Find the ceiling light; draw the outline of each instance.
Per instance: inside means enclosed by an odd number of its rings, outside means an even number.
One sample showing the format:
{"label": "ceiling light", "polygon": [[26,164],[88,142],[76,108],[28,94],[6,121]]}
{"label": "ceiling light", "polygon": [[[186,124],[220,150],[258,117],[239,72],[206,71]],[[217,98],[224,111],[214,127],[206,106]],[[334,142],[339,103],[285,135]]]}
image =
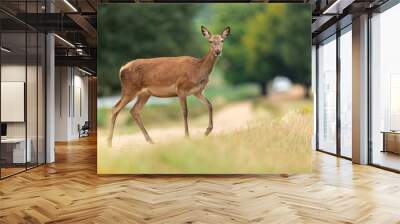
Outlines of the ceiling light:
{"label": "ceiling light", "polygon": [[87,71],[82,69],[78,67],[78,71],[79,70],[84,73],[90,76],[93,75]]}
{"label": "ceiling light", "polygon": [[327,8],[322,14],[342,14],[344,9],[346,8],[354,2],[356,0],[337,0]]}
{"label": "ceiling light", "polygon": [[82,50],[84,49],[78,48],[77,47],[76,51],[78,55],[86,55],[84,51]]}
{"label": "ceiling light", "polygon": [[65,4],[67,4],[74,12],[78,12],[78,10],[67,0],[63,0]]}
{"label": "ceiling light", "polygon": [[1,51],[3,51],[7,53],[10,53],[12,51],[4,47],[1,47]]}
{"label": "ceiling light", "polygon": [[68,45],[73,48],[75,48],[75,45],[65,39],[60,36],[56,34],[53,35],[58,38],[58,39],[62,41]]}

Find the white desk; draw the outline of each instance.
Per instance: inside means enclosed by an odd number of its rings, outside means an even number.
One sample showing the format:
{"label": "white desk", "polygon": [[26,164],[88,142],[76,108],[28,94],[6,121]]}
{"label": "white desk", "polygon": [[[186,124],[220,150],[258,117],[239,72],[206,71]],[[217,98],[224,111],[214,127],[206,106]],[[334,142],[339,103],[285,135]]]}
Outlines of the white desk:
{"label": "white desk", "polygon": [[12,162],[15,163],[20,163],[31,162],[31,156],[32,156],[31,152],[31,148],[32,142],[30,138],[27,138],[27,142],[26,153],[25,151],[25,138],[3,138],[2,136],[1,143],[3,145],[14,145],[13,152],[13,158]]}

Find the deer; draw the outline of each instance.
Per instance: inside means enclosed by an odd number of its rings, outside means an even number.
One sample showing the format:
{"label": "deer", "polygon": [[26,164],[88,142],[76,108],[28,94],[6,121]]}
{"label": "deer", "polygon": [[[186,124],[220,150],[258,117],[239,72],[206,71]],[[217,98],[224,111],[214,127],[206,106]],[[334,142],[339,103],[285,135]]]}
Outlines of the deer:
{"label": "deer", "polygon": [[141,111],[151,96],[162,98],[178,97],[180,106],[184,121],[185,136],[189,138],[188,118],[187,97],[193,95],[203,104],[208,108],[208,126],[204,134],[208,136],[211,132],[213,128],[213,109],[212,105],[203,92],[209,81],[209,77],[218,58],[222,52],[224,40],[229,36],[231,29],[228,25],[221,34],[213,35],[206,27],[202,25],[201,30],[202,35],[209,41],[209,49],[205,56],[201,58],[197,58],[189,56],[167,57],[149,58],[132,60],[121,67],[119,74],[121,85],[121,98],[112,109],[111,113],[110,130],[108,137],[108,145],[112,147],[112,141],[115,123],[117,116],[124,107],[135,98],[138,98],[130,111],[131,115],[140,129],[146,140],[150,144],[154,143],[152,139],[145,128],[140,115]]}

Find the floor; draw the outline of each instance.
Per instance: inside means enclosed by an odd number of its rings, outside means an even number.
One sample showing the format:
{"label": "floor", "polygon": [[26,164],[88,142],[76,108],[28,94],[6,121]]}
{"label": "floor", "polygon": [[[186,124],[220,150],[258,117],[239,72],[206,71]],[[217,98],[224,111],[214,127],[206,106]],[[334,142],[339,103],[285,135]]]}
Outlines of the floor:
{"label": "floor", "polygon": [[30,169],[35,167],[36,166],[38,165],[34,164],[29,164],[28,162],[27,167],[25,167],[25,164],[19,165],[17,166],[19,167],[11,167],[1,168],[1,178],[5,178],[12,175],[25,171],[26,169]]}
{"label": "floor", "polygon": [[2,178],[5,177],[21,172],[25,171],[26,170],[25,167],[21,168],[17,167],[19,168],[1,168],[1,176]]}
{"label": "floor", "polygon": [[373,160],[374,164],[375,164],[391,168],[396,170],[400,170],[400,155],[390,152],[382,152],[379,150],[375,150],[373,156]]}
{"label": "floor", "polygon": [[121,175],[117,176],[97,176],[96,171],[96,138],[90,137],[70,144],[57,144],[56,164],[39,167],[0,181],[0,223],[174,223],[400,223],[400,175],[369,166],[352,165],[350,161],[317,152],[314,153],[314,170],[312,174],[292,175],[230,175],[214,176],[210,175],[186,176],[148,176],[144,175],[138,176]]}

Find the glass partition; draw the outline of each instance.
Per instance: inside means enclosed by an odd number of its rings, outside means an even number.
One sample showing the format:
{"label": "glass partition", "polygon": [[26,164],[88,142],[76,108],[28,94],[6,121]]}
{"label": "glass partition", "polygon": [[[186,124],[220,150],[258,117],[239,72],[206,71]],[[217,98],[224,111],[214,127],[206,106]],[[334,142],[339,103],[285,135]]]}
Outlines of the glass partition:
{"label": "glass partition", "polygon": [[319,45],[318,50],[318,123],[318,149],[324,151],[331,153],[336,153],[336,83],[336,78],[337,74],[336,69],[336,36],[334,35]]}
{"label": "glass partition", "polygon": [[399,42],[400,38],[400,33],[397,27],[400,20],[400,5],[397,5],[382,13],[374,15],[371,19],[372,62],[371,83],[371,96],[370,100],[371,108],[371,138],[372,142],[371,161],[373,164],[392,169],[400,170],[400,90],[400,67],[399,58],[400,46]]}
{"label": "glass partition", "polygon": [[46,100],[45,92],[46,94],[45,87],[46,89],[45,80],[45,69],[46,61],[45,63],[46,57],[45,47],[46,41],[44,33],[38,33],[38,56],[37,73],[38,71],[37,78],[37,132],[38,130],[37,137],[37,146],[38,148],[37,153],[38,153],[37,157],[37,161],[39,165],[45,163],[46,157],[45,146],[46,148],[45,141],[45,98]]}
{"label": "glass partition", "polygon": [[37,137],[38,131],[38,99],[38,90],[37,86],[38,82],[38,50],[37,46],[38,38],[37,32],[34,32],[29,30],[27,34],[27,88],[26,100],[27,122],[27,150],[30,151],[30,159],[27,164],[27,168],[33,167],[37,165],[38,153],[38,141]]}
{"label": "glass partition", "polygon": [[348,27],[341,31],[341,35],[339,39],[340,43],[340,103],[340,151],[341,155],[348,158],[352,158],[352,37],[351,26]]}
{"label": "glass partition", "polygon": [[1,119],[2,132],[1,141],[1,156],[2,166],[1,175],[4,177],[26,170],[26,163],[31,161],[31,151],[27,143],[26,106],[26,81],[27,69],[26,65],[27,55],[26,40],[26,32],[13,32],[7,33],[3,32],[1,35],[2,54],[1,59]]}
{"label": "glass partition", "polygon": [[[36,166],[45,163],[45,61],[46,57],[45,48],[45,35],[32,27],[10,16],[0,12],[0,45],[1,49],[0,66],[0,91],[1,95],[0,100],[1,141],[0,148],[0,178],[4,178]],[[26,1],[22,1],[18,3],[18,12],[26,12],[35,13],[43,9],[38,5],[40,1],[29,2],[27,7]]]}

